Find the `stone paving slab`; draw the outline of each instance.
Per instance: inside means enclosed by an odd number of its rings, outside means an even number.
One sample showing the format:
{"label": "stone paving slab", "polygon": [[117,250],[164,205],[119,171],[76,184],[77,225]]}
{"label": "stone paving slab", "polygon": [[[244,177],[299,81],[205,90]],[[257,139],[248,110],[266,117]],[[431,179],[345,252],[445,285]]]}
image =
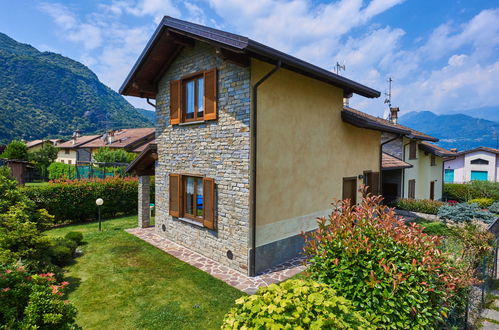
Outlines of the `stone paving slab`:
{"label": "stone paving slab", "polygon": [[169,254],[213,276],[238,289],[246,293],[251,294],[255,293],[259,287],[267,286],[273,283],[277,283],[285,280],[305,270],[304,258],[295,258],[266,271],[255,277],[249,277],[200,254],[156,234],[153,227],[147,228],[134,228],[125,230],[129,233],[143,240]]}
{"label": "stone paving slab", "polygon": [[499,330],[499,324],[494,323],[484,320],[482,323],[482,330]]}
{"label": "stone paving slab", "polygon": [[482,317],[490,319],[497,320],[499,321],[499,311],[494,310],[490,309],[485,309],[482,313]]}

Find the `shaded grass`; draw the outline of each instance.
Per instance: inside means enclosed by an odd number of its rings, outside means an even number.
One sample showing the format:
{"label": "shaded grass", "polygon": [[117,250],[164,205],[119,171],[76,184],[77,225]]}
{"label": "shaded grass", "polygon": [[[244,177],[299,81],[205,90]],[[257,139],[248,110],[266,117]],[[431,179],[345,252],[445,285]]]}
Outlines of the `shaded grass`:
{"label": "shaded grass", "polygon": [[124,228],[130,228],[136,225],[137,217],[133,216],[103,221],[103,231],[98,233],[98,223],[92,223],[62,227],[46,232],[51,236],[63,236],[70,231],[81,231],[84,235],[83,255],[77,258],[74,264],[66,267],[66,279],[71,283],[68,294],[69,300],[75,304],[78,309],[77,323],[85,329],[176,329],[195,328],[204,329],[219,328],[224,315],[243,293],[229,286],[223,282],[173,257],[125,232]]}

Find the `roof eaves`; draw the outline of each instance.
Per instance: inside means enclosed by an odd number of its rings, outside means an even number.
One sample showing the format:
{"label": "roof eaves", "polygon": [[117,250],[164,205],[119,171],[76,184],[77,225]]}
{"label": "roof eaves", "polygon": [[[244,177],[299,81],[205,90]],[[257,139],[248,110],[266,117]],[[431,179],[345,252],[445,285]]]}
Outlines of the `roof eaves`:
{"label": "roof eaves", "polygon": [[412,139],[423,140],[428,141],[437,142],[440,140],[437,138],[433,137],[424,135],[420,135],[416,133],[412,132],[411,131],[408,135],[407,133],[407,138]]}
{"label": "roof eaves", "polygon": [[388,125],[384,125],[375,121],[355,114],[349,111],[343,110],[341,111],[342,120],[353,125],[358,127],[372,129],[381,131],[386,132],[398,134],[404,134],[404,135],[409,133],[410,131],[399,128],[393,127]]}
{"label": "roof eaves", "polygon": [[157,144],[155,143],[151,143],[129,164],[125,170],[125,173],[129,173],[133,171],[135,167],[142,159],[148,152],[153,151],[157,151]]}

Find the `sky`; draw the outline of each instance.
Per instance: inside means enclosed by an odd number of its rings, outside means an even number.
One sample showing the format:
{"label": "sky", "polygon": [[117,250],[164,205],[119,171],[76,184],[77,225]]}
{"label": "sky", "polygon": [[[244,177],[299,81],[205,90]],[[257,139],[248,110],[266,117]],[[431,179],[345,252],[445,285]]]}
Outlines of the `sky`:
{"label": "sky", "polygon": [[[94,71],[102,82],[117,91],[145,46],[163,16],[167,15],[243,35],[329,70],[334,70],[338,62],[346,67],[340,74],[380,91],[382,96],[374,100],[354,95],[350,104],[363,111],[379,116],[386,112],[385,95],[388,90],[388,78],[392,78],[392,105],[400,107],[402,112],[429,110],[438,113],[463,112],[484,107],[499,107],[499,2],[486,0],[346,0],[330,1],[308,0],[111,0],[56,0],[52,1],[16,0],[0,0],[0,31],[21,42],[30,44],[42,51],[56,52],[79,61]],[[143,99],[127,97],[128,101],[138,107],[152,109]]]}

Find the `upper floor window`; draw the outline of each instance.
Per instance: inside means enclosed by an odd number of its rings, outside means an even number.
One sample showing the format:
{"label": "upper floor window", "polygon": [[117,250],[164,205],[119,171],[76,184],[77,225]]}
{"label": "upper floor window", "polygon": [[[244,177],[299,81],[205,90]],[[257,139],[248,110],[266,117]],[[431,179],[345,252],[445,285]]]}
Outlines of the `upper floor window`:
{"label": "upper floor window", "polygon": [[415,141],[411,141],[409,145],[409,159],[416,159],[417,157],[417,142]]}
{"label": "upper floor window", "polygon": [[170,81],[170,124],[174,125],[179,123],[209,120],[213,120],[217,118],[217,114],[216,110],[217,106],[217,73],[216,69],[210,69],[185,76],[178,80]]}
{"label": "upper floor window", "polygon": [[487,165],[489,164],[489,161],[482,159],[478,158],[480,159],[475,159],[470,162],[472,164]]}
{"label": "upper floor window", "polygon": [[65,153],[66,154],[70,154],[70,149],[64,149]]}
{"label": "upper floor window", "polygon": [[430,165],[432,166],[436,166],[436,156],[432,154],[431,156],[430,154]]}

